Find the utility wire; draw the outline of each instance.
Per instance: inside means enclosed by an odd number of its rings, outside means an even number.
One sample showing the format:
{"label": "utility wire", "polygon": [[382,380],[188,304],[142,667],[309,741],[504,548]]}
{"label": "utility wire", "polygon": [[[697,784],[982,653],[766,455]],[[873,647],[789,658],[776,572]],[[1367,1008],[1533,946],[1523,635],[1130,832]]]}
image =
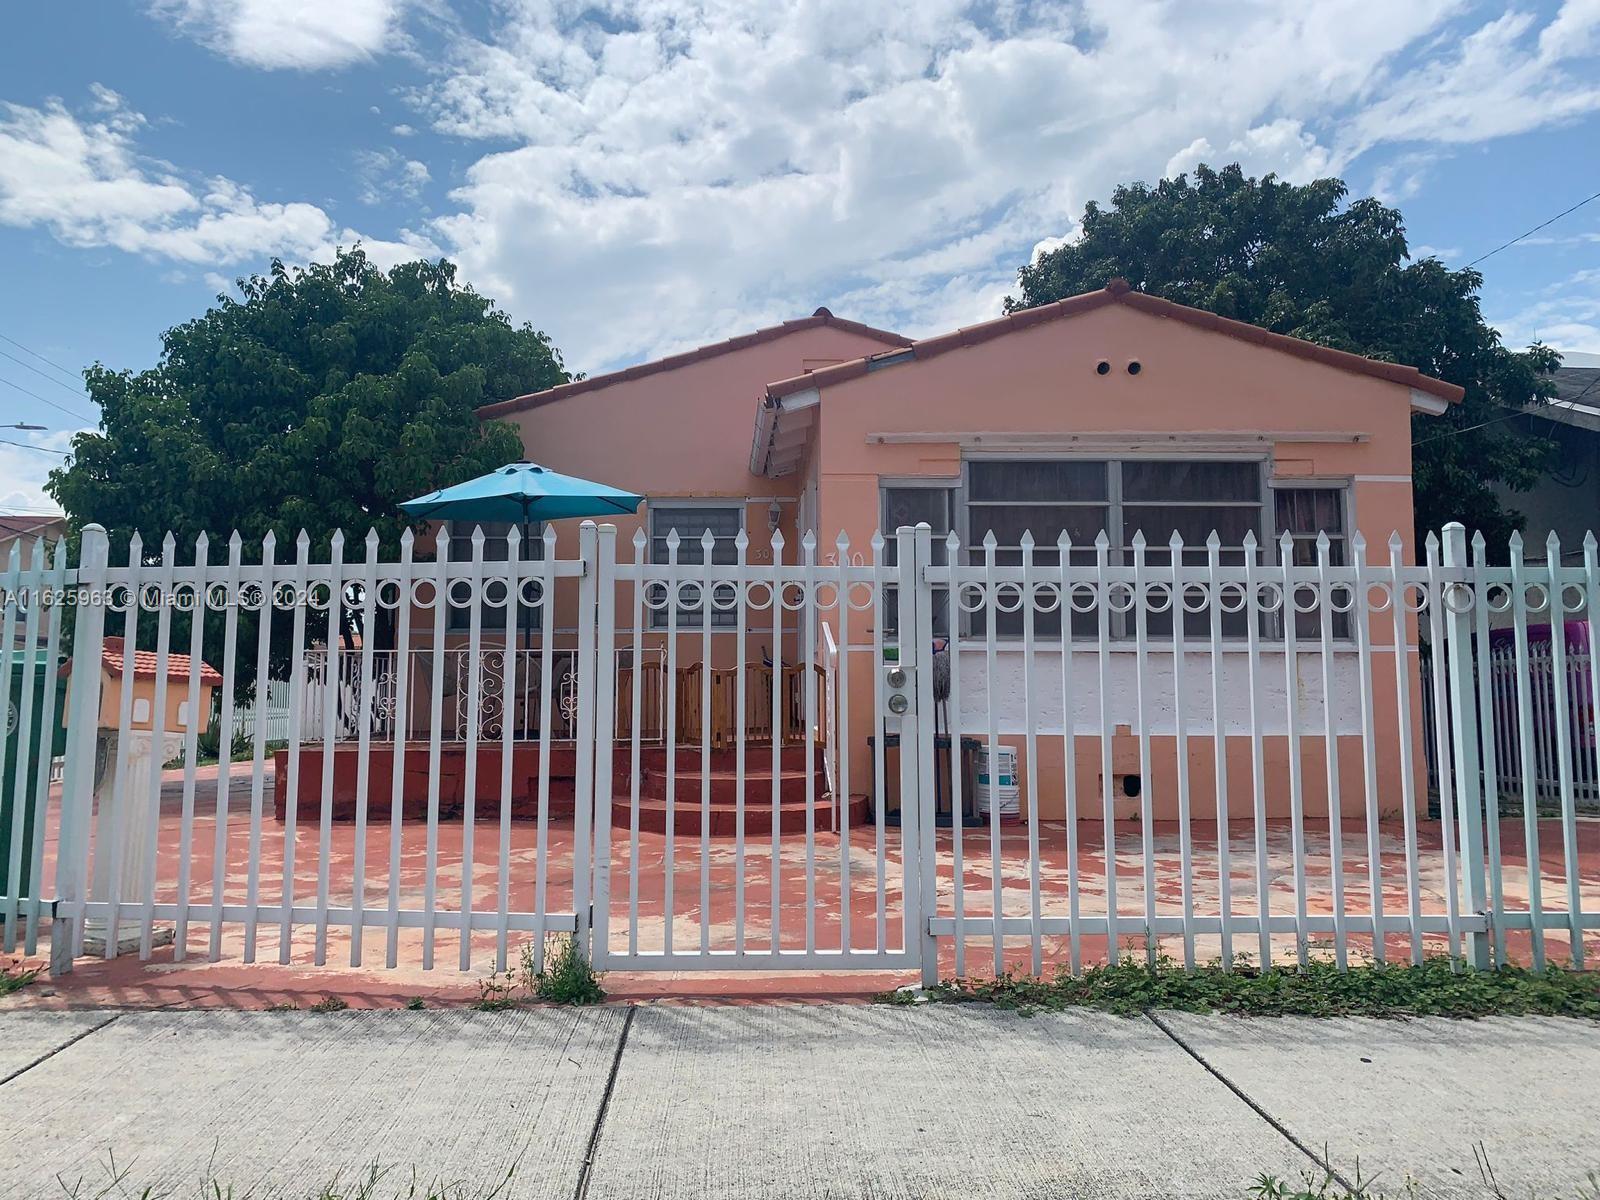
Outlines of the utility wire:
{"label": "utility wire", "polygon": [[6,445],[24,449],[32,450],[37,452],[58,455],[62,457],[70,457],[70,453],[6,439],[0,439],[0,445]]}
{"label": "utility wire", "polygon": [[0,351],[0,356],[10,360],[44,379],[72,392],[76,395],[88,399],[88,395],[79,387],[74,387],[41,370],[29,363],[5,351]]}
{"label": "utility wire", "polygon": [[0,383],[4,383],[13,388],[79,421],[93,424],[91,419],[29,389],[17,384],[10,380],[0,377]]}
{"label": "utility wire", "polygon": [[81,383],[81,375],[69,369],[40,353],[4,334],[0,334],[0,339],[22,350],[26,353],[46,363],[66,375]]}
{"label": "utility wire", "polygon": [[1472,267],[1554,223],[1569,214],[1600,198],[1600,192],[1596,192],[1568,208],[1466,264],[1467,267]]}

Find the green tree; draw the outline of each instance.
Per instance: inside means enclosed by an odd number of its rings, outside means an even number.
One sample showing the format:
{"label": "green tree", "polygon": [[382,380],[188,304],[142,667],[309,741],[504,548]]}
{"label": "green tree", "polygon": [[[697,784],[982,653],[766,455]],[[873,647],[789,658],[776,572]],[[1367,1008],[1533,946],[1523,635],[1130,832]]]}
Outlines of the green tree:
{"label": "green tree", "polygon": [[239,280],[242,301],[225,297],[200,317],[166,331],[160,363],[146,371],[116,371],[97,365],[86,373],[87,390],[101,410],[101,428],[75,437],[69,464],[51,474],[48,489],[76,528],[97,521],[111,533],[114,555],[136,529],[152,551],[169,530],[186,551],[202,530],[219,542],[236,529],[255,548],[270,529],[286,548],[303,528],[321,551],[337,528],[357,542],[375,527],[390,557],[407,522],[397,503],[522,457],[520,438],[509,423],[478,421],[473,409],[483,403],[567,381],[560,357],[544,333],[514,325],[487,299],[459,283],[449,262],[410,262],[383,273],[358,248],[340,252],[333,262],[299,269],[274,261],[269,274]]}
{"label": "green tree", "polygon": [[[259,561],[263,536],[276,535],[278,562],[293,558],[297,533],[307,531],[315,557],[325,556],[335,530],[345,531],[348,559],[364,558],[363,538],[375,528],[385,560],[397,557],[399,535],[410,525],[397,503],[523,457],[519,433],[507,422],[480,422],[473,410],[481,404],[568,381],[559,355],[544,332],[513,324],[492,302],[460,283],[450,262],[409,262],[381,272],[358,247],[301,270],[274,260],[267,275],[238,280],[242,300],[224,296],[202,316],[166,331],[158,365],[138,372],[94,366],[85,375],[89,395],[100,406],[101,428],[75,437],[69,463],[51,474],[47,488],[77,530],[96,521],[110,533],[113,563],[125,561],[129,537],[140,532],[147,562],[158,558],[165,533],[175,535],[179,562],[188,562],[198,533],[208,533],[213,562],[225,558],[230,533],[240,533],[246,562]],[[289,649],[274,638],[274,675],[287,665]],[[254,620],[243,614],[240,645],[254,645]],[[237,661],[245,684],[253,674],[253,656],[242,652]]]}
{"label": "green tree", "polygon": [[1532,486],[1550,459],[1554,444],[1505,419],[1510,412],[1552,395],[1548,375],[1560,362],[1554,351],[1536,344],[1523,352],[1511,351],[1483,320],[1477,296],[1483,277],[1473,269],[1450,270],[1434,258],[1410,260],[1401,213],[1368,197],[1345,205],[1348,189],[1340,179],[1324,179],[1303,185],[1246,177],[1237,163],[1218,170],[1202,165],[1189,176],[1116,188],[1109,208],[1086,204],[1080,238],[1042,255],[1018,272],[1019,295],[1006,299],[1010,312],[1102,287],[1112,277],[1123,276],[1136,289],[1293,336],[1379,359],[1407,364],[1466,389],[1464,401],[1442,416],[1413,418],[1416,525],[1419,535],[1455,519],[1483,532],[1499,548],[1522,518],[1502,506],[1491,485],[1522,491]]}

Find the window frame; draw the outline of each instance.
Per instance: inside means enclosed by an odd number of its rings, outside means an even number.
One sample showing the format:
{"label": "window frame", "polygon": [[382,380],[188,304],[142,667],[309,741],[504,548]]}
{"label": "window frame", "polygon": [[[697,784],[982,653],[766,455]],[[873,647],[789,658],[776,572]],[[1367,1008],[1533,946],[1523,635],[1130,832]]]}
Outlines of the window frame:
{"label": "window frame", "polygon": [[[667,566],[667,561],[656,559],[656,546],[659,539],[655,531],[655,516],[662,510],[682,509],[735,510],[738,516],[738,533],[748,534],[749,499],[745,497],[735,499],[711,497],[676,498],[668,497],[649,497],[646,502],[644,525],[647,542],[646,563],[652,566]],[[706,630],[700,619],[700,610],[684,610],[680,607],[677,613],[676,630],[680,633],[703,634]],[[730,610],[725,612],[712,612],[711,634],[736,632],[738,614]],[[647,606],[649,627],[653,631],[666,631],[669,627],[669,610],[665,607],[655,608]],[[679,566],[686,565],[680,559]]]}
{"label": "window frame", "polygon": [[[473,530],[481,526],[505,524],[505,534],[491,534],[485,528],[485,567],[510,561],[508,545],[505,558],[490,558],[487,553],[490,542],[506,540],[511,530],[520,527],[520,522],[444,521],[450,539],[447,551],[453,564],[471,564],[471,540]],[[491,637],[504,634],[504,605],[493,606],[480,596],[480,633]],[[469,635],[471,626],[471,605],[447,603],[445,631],[447,635]],[[542,632],[545,604],[531,606],[520,605],[516,617],[518,634]],[[530,522],[530,531],[523,544],[523,561],[542,561],[544,546],[544,522]],[[525,549],[530,543],[538,547],[538,556],[530,556]],[[465,554],[457,554],[456,546],[466,546]]]}
{"label": "window frame", "polygon": [[[1107,486],[1105,501],[1017,502],[1055,504],[1061,507],[1104,508],[1108,539],[1114,528],[1117,532],[1109,547],[1108,564],[1131,565],[1132,555],[1122,536],[1127,524],[1122,464],[1135,461],[1164,461],[1256,463],[1261,477],[1254,526],[1263,565],[1280,565],[1276,491],[1290,489],[1331,490],[1341,491],[1340,508],[1347,562],[1352,562],[1350,544],[1357,527],[1353,476],[1308,476],[1274,477],[1274,455],[1263,451],[1207,451],[1185,454],[1164,447],[1145,450],[1089,450],[1061,453],[1014,451],[969,452],[963,455],[959,482],[951,489],[955,529],[969,564],[984,551],[972,524],[971,464],[995,462],[1093,462],[1106,464]],[[1124,642],[1133,634],[1122,614],[1112,613],[1112,642]],[[886,479],[880,480],[880,488],[917,486],[913,480]],[[1220,501],[1198,507],[1252,507],[1248,501]],[[973,613],[963,615],[961,637],[972,637]],[[1350,630],[1335,631],[1334,642],[1348,644],[1354,635]],[[1020,635],[996,631],[996,640],[1016,643]],[[1034,549],[1055,552],[1055,543],[1038,542]],[[1147,543],[1148,551],[1165,551],[1167,543]],[[1281,639],[1281,631],[1270,627],[1262,636]],[[1244,641],[1244,634],[1226,636],[1230,644]],[[1073,542],[1075,553],[1094,544]],[[1005,502],[984,501],[977,504],[977,509]],[[1018,550],[1017,546],[996,545],[997,551]],[[928,486],[950,485],[930,478]],[[1075,633],[1073,641],[1094,640]],[[1201,544],[1186,544],[1185,550],[1205,547]],[[1222,549],[1237,551],[1240,547],[1226,546]]]}

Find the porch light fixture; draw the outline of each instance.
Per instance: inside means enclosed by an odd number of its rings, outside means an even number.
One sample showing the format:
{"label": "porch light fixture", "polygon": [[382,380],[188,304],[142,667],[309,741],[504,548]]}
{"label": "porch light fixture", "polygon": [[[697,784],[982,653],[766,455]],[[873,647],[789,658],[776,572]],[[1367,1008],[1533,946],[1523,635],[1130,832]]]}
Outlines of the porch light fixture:
{"label": "porch light fixture", "polygon": [[776,531],[781,523],[782,513],[782,509],[780,504],[775,498],[770,504],[767,512],[767,516],[769,531]]}

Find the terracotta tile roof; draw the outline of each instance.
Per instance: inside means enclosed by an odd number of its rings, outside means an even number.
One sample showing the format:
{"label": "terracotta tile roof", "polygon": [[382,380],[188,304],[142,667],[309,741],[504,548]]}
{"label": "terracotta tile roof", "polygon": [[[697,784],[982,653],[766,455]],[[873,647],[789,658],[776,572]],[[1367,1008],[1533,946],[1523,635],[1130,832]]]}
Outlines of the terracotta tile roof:
{"label": "terracotta tile roof", "polygon": [[770,400],[809,389],[830,386],[903,361],[919,361],[1001,337],[1015,331],[1119,303],[1156,316],[1175,320],[1345,370],[1377,377],[1422,391],[1450,403],[1458,403],[1464,395],[1464,388],[1423,374],[1415,367],[1375,360],[1313,343],[1136,291],[1123,279],[1112,279],[1104,289],[1075,296],[912,343],[909,350],[899,350],[848,361],[767,385],[766,394]]}
{"label": "terracotta tile roof", "polygon": [[[122,678],[125,667],[125,644],[123,638],[108,636],[103,640],[102,661],[106,672],[113,678]],[[134,678],[157,679],[157,655],[152,651],[134,650]],[[186,654],[168,653],[168,680],[182,677],[186,684],[190,670],[190,657]],[[219,687],[223,681],[221,674],[202,659],[200,666],[201,683]],[[64,673],[70,674],[71,659]]]}
{"label": "terracotta tile roof", "polygon": [[784,337],[805,330],[825,326],[866,336],[896,347],[911,346],[911,340],[899,334],[836,317],[824,306],[809,317],[791,320],[726,340],[642,364],[560,385],[543,391],[485,405],[476,410],[479,418],[490,419],[533,408],[622,382],[659,373]]}
{"label": "terracotta tile roof", "polygon": [[5,539],[28,536],[49,536],[65,532],[65,517],[56,515],[9,514],[0,514],[0,539]]}

